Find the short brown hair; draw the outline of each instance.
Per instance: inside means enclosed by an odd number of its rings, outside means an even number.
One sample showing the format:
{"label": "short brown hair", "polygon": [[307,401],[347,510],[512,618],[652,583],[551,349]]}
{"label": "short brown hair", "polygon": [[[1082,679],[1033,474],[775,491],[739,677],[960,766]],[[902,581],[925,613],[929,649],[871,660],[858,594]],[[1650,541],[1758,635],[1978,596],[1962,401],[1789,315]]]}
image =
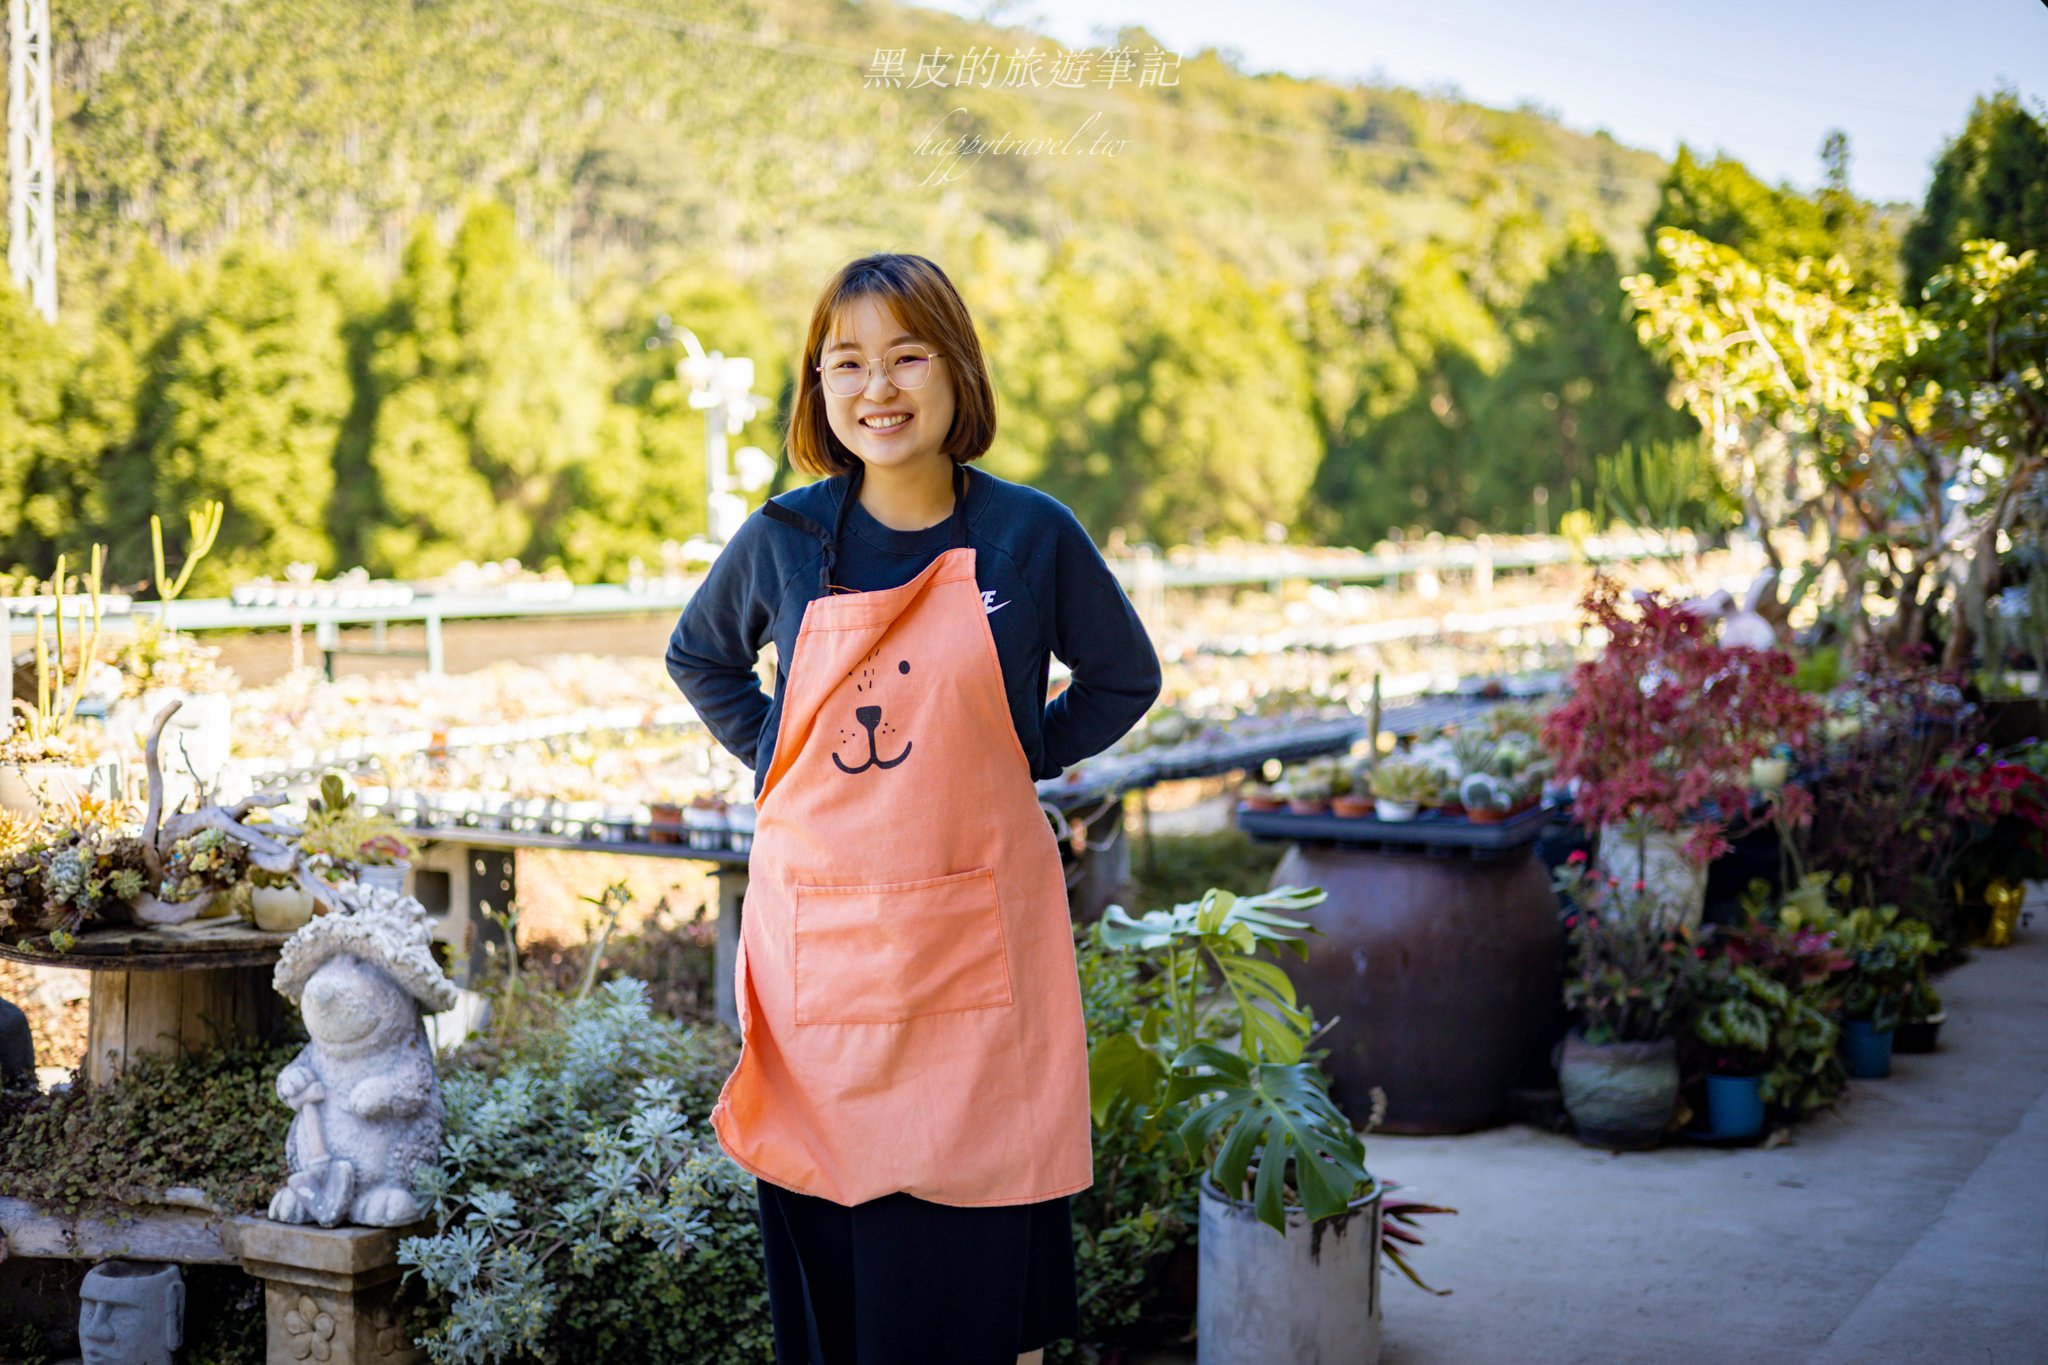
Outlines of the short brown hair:
{"label": "short brown hair", "polygon": [[976,460],[992,446],[996,428],[996,402],[977,332],[964,301],[943,271],[929,259],[911,254],[877,252],[844,265],[824,289],[815,306],[799,363],[787,445],[790,461],[797,470],[820,477],[849,471],[858,460],[831,431],[817,366],[828,333],[840,309],[858,298],[873,297],[891,306],[908,331],[927,341],[949,366],[954,390],[954,416],[943,447],[957,464]]}

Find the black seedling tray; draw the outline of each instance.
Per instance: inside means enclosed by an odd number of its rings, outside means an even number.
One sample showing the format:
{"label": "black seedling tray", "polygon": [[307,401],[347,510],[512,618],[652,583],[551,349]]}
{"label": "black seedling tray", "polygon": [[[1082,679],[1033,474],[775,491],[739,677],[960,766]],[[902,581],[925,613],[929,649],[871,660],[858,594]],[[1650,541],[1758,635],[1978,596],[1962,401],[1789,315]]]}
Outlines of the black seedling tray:
{"label": "black seedling tray", "polygon": [[1382,821],[1375,815],[1340,817],[1332,814],[1302,815],[1287,811],[1256,811],[1240,805],[1235,813],[1238,827],[1254,838],[1330,844],[1337,846],[1422,852],[1453,856],[1491,857],[1515,852],[1533,844],[1552,816],[1541,804],[1499,822],[1474,822],[1467,818],[1426,810],[1410,821]]}

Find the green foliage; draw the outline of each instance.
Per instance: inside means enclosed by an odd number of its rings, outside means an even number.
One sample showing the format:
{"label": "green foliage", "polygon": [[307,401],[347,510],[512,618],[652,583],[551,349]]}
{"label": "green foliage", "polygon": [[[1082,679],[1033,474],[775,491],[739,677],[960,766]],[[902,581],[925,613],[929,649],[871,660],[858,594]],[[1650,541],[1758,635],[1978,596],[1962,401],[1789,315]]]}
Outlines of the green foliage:
{"label": "green foliage", "polygon": [[2023,107],[2016,93],[2008,89],[1976,100],[1963,130],[1946,146],[1938,159],[1920,214],[1906,232],[1901,248],[1906,296],[1915,300],[1943,268],[1961,260],[1965,242],[1986,238],[2003,241],[2015,253],[2048,246],[2048,121]]}
{"label": "green foliage", "polygon": [[1253,1198],[1259,1220],[1285,1232],[1284,1188],[1292,1188],[1311,1222],[1340,1213],[1370,1177],[1364,1169],[1364,1147],[1350,1121],[1331,1103],[1319,1065],[1304,1054],[1315,1029],[1311,1012],[1298,1004],[1291,981],[1277,965],[1257,957],[1260,948],[1289,948],[1305,959],[1308,946],[1295,931],[1321,932],[1280,912],[1309,908],[1325,899],[1319,888],[1280,887],[1251,897],[1211,887],[1199,900],[1131,918],[1120,906],[1108,907],[1095,932],[1106,947],[1145,955],[1158,970],[1147,1003],[1131,1028],[1095,1039],[1090,1058],[1091,1107],[1098,1126],[1135,1109],[1147,1125],[1169,1126],[1189,1159],[1206,1170],[1228,1196],[1242,1197],[1249,1163],[1260,1154]]}
{"label": "green foliage", "polygon": [[[123,500],[111,509],[119,525],[145,525],[155,508],[185,509],[215,498],[226,506],[216,545],[194,575],[190,589],[196,595],[222,596],[234,581],[296,561],[309,561],[325,572],[337,566],[322,517],[334,488],[333,452],[349,399],[340,302],[303,257],[290,259],[267,247],[247,243],[232,250],[211,270],[198,309],[175,328],[139,399],[150,476],[123,482]],[[128,501],[146,486],[146,506]]]}
{"label": "green foliage", "polygon": [[292,1038],[266,1043],[244,1041],[178,1058],[150,1055],[133,1056],[117,1083],[95,1088],[78,1079],[69,1090],[0,1108],[0,1186],[13,1195],[69,1212],[106,1204],[152,1204],[172,1186],[194,1186],[225,1207],[238,1212],[261,1212],[285,1176],[285,1139],[292,1113],[275,1095],[274,1078],[305,1043],[302,1028]]}
{"label": "green foliage", "polygon": [[[1197,1172],[1165,1129],[1137,1105],[1118,1106],[1093,1126],[1094,1185],[1072,1197],[1081,1324],[1079,1339],[1058,1341],[1047,1349],[1048,1365],[1066,1365],[1082,1358],[1080,1342],[1137,1345],[1184,1330],[1192,1305],[1199,1210]],[[1132,1035],[1156,1000],[1156,977],[1133,955],[1106,947],[1092,930],[1079,933],[1076,950],[1088,1037],[1121,1052],[1129,1047],[1109,1040]]]}
{"label": "green foliage", "polygon": [[1704,161],[1690,148],[1682,145],[1665,179],[1657,209],[1643,229],[1652,257],[1651,272],[1661,274],[1668,268],[1655,259],[1656,242],[1667,228],[1689,232],[1736,252],[1767,271],[1787,273],[1803,258],[1845,257],[1860,288],[1887,284],[1896,278],[1892,243],[1880,224],[1852,211],[1853,199],[1846,191],[1846,138],[1828,168],[1830,187],[1818,196],[1804,196],[1784,186],[1768,187],[1737,160],[1722,155]]}
{"label": "green foliage", "polygon": [[444,1313],[423,1341],[435,1362],[582,1359],[593,1349],[607,1361],[759,1362],[771,1354],[751,1177],[725,1157],[704,1120],[732,1060],[730,1043],[718,1029],[688,1029],[651,1013],[644,983],[620,978],[583,1000],[567,1002],[483,1066],[444,1078],[447,1121],[440,1164],[420,1170],[415,1186],[436,1212],[440,1232],[402,1241],[399,1260],[417,1271]]}
{"label": "green foliage", "polygon": [[401,276],[374,340],[370,371],[377,411],[367,451],[370,519],[359,552],[374,572],[437,572],[465,559],[478,561],[517,556],[536,563],[557,549],[553,527],[568,508],[566,471],[595,457],[607,409],[601,362],[564,289],[518,240],[510,210],[487,202],[467,212],[450,247],[443,247],[431,223],[422,223],[409,242]]}

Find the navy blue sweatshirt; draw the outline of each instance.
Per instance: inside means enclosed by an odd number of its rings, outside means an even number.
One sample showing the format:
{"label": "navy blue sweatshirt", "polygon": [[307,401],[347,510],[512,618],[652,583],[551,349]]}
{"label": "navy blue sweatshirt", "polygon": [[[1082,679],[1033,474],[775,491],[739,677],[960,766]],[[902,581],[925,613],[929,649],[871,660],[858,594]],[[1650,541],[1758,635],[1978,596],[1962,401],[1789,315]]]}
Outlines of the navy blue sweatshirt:
{"label": "navy blue sweatshirt", "polygon": [[[968,544],[976,549],[976,577],[996,645],[1013,720],[1035,780],[1057,777],[1063,768],[1105,749],[1141,719],[1162,690],[1159,659],[1139,616],[1076,516],[1053,496],[970,465],[967,470]],[[753,770],[756,797],[770,765],[789,668],[805,606],[817,596],[825,545],[819,536],[755,510],[739,527],[681,613],[665,655],[668,672],[717,740]],[[897,531],[876,520],[856,500],[849,508],[831,579],[843,587],[866,592],[899,586],[914,577],[949,546],[950,517],[920,531]],[[851,480],[844,473],[786,492],[773,500],[829,529]],[[755,667],[759,652],[773,639],[779,663],[773,696],[763,693]],[[1072,671],[1068,686],[1048,704],[1049,655]]]}

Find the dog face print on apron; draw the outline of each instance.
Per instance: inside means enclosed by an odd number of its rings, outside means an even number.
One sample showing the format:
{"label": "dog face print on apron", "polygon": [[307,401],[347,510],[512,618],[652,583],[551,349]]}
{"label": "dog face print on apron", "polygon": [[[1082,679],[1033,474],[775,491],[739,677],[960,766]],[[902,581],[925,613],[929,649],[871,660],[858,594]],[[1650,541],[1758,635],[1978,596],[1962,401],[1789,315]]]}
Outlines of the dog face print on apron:
{"label": "dog face print on apron", "polygon": [[721,1146],[742,1167],[772,1183],[850,1206],[898,1191],[953,1206],[1030,1203],[1080,1191],[1093,1184],[1085,1030],[1061,857],[1015,730],[966,532],[965,467],[956,466],[951,546],[905,585],[877,591],[830,593],[830,572],[862,469],[856,465],[829,536],[811,519],[770,502],[771,513],[825,538],[824,594],[807,605],[790,658],[775,748],[759,799],[734,974],[743,1050],[710,1115]]}

